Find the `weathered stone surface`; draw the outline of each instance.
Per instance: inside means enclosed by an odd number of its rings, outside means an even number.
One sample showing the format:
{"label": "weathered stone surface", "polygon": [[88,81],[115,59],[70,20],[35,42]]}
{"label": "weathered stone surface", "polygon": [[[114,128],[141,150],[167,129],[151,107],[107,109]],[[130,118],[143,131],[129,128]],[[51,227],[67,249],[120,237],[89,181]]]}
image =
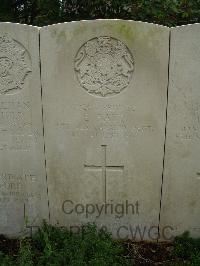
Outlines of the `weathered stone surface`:
{"label": "weathered stone surface", "polygon": [[165,168],[164,175],[163,196],[161,218],[161,229],[169,226],[173,228],[166,231],[166,237],[169,238],[172,236],[180,234],[187,230],[191,232],[193,236],[200,236],[200,206],[199,202],[200,190],[200,163],[199,159],[200,149],[200,75],[200,24],[192,25],[179,27],[172,29],[171,38],[170,73],[168,114],[166,148]]}
{"label": "weathered stone surface", "polygon": [[47,191],[45,169],[42,116],[41,91],[39,60],[39,33],[38,28],[25,25],[21,25],[9,23],[0,23],[0,233],[12,236],[16,236],[31,230],[26,226],[37,225],[44,219],[48,219],[48,210]]}
{"label": "weathered stone surface", "polygon": [[[126,21],[99,21],[74,22],[49,26],[41,29],[41,56],[45,136],[51,223],[67,226],[79,226],[83,223],[94,221],[100,226],[105,226],[112,231],[114,236],[120,238],[126,237],[152,240],[156,238],[156,229],[150,226],[158,226],[160,197],[165,130],[165,119],[167,95],[169,37],[169,29],[161,26],[138,22]],[[86,214],[85,204],[90,204],[87,210],[93,214]],[[137,225],[144,237],[139,235],[139,231],[135,232]],[[119,203],[124,203],[124,213],[122,213],[122,207]],[[100,216],[97,208],[103,208]]]}

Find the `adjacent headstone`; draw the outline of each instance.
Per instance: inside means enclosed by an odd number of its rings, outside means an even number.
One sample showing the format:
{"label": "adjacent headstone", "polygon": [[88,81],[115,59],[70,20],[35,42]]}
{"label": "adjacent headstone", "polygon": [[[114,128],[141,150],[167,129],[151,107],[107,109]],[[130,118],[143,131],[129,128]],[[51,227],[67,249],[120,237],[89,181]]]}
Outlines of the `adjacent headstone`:
{"label": "adjacent headstone", "polygon": [[168,118],[167,125],[166,149],[163,191],[161,219],[161,231],[168,227],[166,231],[166,238],[169,239],[173,236],[177,235],[189,230],[194,237],[200,236],[200,156],[199,158],[200,150],[200,44],[200,24],[192,25],[178,27],[171,30],[171,48],[170,65],[169,88]]}
{"label": "adjacent headstone", "polygon": [[50,200],[50,211],[51,223],[79,230],[81,225],[90,222],[95,222],[100,227],[105,226],[116,238],[156,239],[156,229],[158,225],[165,133],[165,120],[167,96],[169,37],[169,28],[141,22],[110,20],[112,21],[100,20],[67,23],[45,27],[41,29],[41,54],[44,118],[48,184]]}
{"label": "adjacent headstone", "polygon": [[37,27],[7,23],[0,23],[0,234],[5,234],[9,236],[17,236],[31,230],[31,228],[40,224],[43,219],[48,219],[48,209],[47,190],[45,168],[43,134],[41,97],[41,90],[39,61],[39,32]]}

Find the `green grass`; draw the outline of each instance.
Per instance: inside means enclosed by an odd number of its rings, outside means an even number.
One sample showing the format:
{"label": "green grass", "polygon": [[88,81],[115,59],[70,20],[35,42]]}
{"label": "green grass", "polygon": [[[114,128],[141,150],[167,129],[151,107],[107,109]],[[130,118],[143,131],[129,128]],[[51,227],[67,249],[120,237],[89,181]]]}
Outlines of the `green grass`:
{"label": "green grass", "polygon": [[[18,241],[12,252],[8,249],[7,254],[0,252],[0,266],[67,266],[65,265],[74,266],[105,266],[136,265],[140,259],[137,252],[138,246],[132,245],[126,245],[117,241],[114,241],[109,233],[101,230],[97,230],[96,226],[92,224],[85,226],[83,230],[78,234],[70,232],[65,228],[54,227],[45,223],[43,225],[32,238],[24,238]],[[193,239],[187,232],[180,236],[175,238],[170,253],[166,256],[162,248],[160,253],[158,252],[156,256],[160,257],[163,263],[158,265],[170,265],[177,266],[181,265],[194,266],[200,266],[200,239]],[[149,248],[151,251],[151,247],[155,249],[155,244],[153,246],[148,245],[140,250],[147,251],[143,254],[149,253]],[[151,265],[149,264],[144,264],[144,260],[142,260],[143,264],[138,265]],[[154,266],[159,264],[150,264]],[[125,254],[129,254],[129,256],[125,256]],[[150,261],[153,257],[149,257]],[[137,261],[134,265],[134,260]]]}
{"label": "green grass", "polygon": [[192,266],[200,266],[200,238],[195,239],[191,238],[189,232],[185,232],[184,234],[180,236],[175,238],[174,242],[174,246],[172,254],[172,257],[179,258],[180,260],[185,262],[185,265]]}
{"label": "green grass", "polygon": [[122,245],[116,241],[112,240],[111,235],[103,231],[98,231],[95,225],[89,225],[79,234],[72,233],[65,229],[58,228],[45,224],[44,224],[34,236],[32,239],[27,238],[20,241],[20,246],[18,254],[13,258],[0,253],[0,265],[3,266],[17,265],[24,266],[41,265],[56,266],[61,265],[82,266],[89,265],[96,266],[113,265],[117,266],[124,265],[132,265],[134,264],[123,257],[124,251]]}

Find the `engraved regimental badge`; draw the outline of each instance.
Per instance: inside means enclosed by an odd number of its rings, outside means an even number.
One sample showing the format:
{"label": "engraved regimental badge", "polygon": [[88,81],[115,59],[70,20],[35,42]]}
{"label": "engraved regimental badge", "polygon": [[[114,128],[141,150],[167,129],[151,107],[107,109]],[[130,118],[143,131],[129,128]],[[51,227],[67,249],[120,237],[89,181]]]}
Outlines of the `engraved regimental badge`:
{"label": "engraved regimental badge", "polygon": [[11,38],[7,35],[3,35],[2,37],[0,34],[0,94],[12,94],[17,92],[20,91],[23,87],[26,77],[31,71],[31,66],[30,59],[28,53],[24,47],[20,44]]}
{"label": "engraved regimental badge", "polygon": [[89,94],[97,96],[106,97],[116,95],[118,94],[128,86],[134,70],[134,62],[133,57],[131,53],[125,44],[118,40],[111,37],[103,36],[94,38],[88,41],[79,49],[75,58],[75,70],[78,80],[80,84]]}

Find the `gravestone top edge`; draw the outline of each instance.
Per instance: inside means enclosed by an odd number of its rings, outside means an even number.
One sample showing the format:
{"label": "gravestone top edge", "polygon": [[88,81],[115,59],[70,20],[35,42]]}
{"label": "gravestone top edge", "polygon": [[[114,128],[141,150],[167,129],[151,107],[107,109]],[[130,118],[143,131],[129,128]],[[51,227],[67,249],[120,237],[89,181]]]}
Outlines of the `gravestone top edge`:
{"label": "gravestone top edge", "polygon": [[192,28],[200,27],[200,23],[192,23],[194,24],[189,24],[183,25],[172,27],[169,29],[172,31],[181,30],[185,30],[187,27],[187,29]]}
{"label": "gravestone top edge", "polygon": [[0,22],[0,26],[3,25],[9,25],[13,26],[11,25],[22,27],[20,26],[24,27],[28,27],[38,29],[42,28],[37,26],[20,23],[10,22]]}
{"label": "gravestone top edge", "polygon": [[188,27],[200,26],[200,23],[196,23],[190,24],[180,25],[172,27],[170,27],[160,24],[148,22],[142,21],[131,20],[115,19],[95,19],[93,20],[84,20],[65,22],[52,24],[40,27],[41,26],[37,26],[28,24],[11,22],[0,22],[0,25],[7,24],[13,25],[26,26],[38,29],[39,30],[51,27],[53,27],[61,25],[65,25],[73,23],[79,23],[96,22],[129,22],[127,23],[132,22],[140,24],[145,24],[154,26],[168,29],[173,30]]}
{"label": "gravestone top edge", "polygon": [[94,22],[99,23],[112,22],[133,23],[140,25],[145,24],[153,27],[154,26],[156,27],[169,29],[171,28],[163,25],[162,25],[154,23],[151,23],[143,21],[128,20],[118,19],[95,19],[93,20],[86,20],[74,21],[58,23],[53,24],[44,26],[40,28],[42,30],[51,27],[56,27],[61,25],[78,24],[89,23]]}

